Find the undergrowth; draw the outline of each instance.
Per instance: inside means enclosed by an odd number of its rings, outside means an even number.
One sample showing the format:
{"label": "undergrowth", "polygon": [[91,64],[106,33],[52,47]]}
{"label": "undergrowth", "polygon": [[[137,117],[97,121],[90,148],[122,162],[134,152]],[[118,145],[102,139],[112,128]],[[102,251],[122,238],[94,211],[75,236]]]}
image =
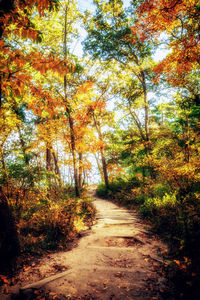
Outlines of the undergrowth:
{"label": "undergrowth", "polygon": [[48,190],[36,189],[27,192],[26,197],[23,202],[17,205],[15,201],[10,200],[10,202],[16,222],[20,243],[21,253],[27,253],[33,255],[41,255],[44,251],[62,249],[66,248],[68,243],[74,239],[80,231],[84,230],[91,226],[95,213],[95,209],[90,198],[82,193],[81,198],[76,198],[70,188],[59,188]]}

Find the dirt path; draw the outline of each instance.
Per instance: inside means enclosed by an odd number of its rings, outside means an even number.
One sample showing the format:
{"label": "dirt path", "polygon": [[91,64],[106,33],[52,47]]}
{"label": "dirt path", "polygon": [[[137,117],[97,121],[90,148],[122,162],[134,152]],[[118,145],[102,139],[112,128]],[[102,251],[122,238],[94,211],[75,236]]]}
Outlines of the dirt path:
{"label": "dirt path", "polygon": [[[166,246],[146,229],[143,222],[134,211],[130,212],[108,201],[96,198],[94,202],[97,209],[97,223],[93,226],[91,231],[81,238],[78,246],[70,251],[51,254],[40,261],[40,266],[36,266],[35,270],[49,274],[45,279],[37,281],[38,277],[33,268],[27,271],[27,278],[26,282],[21,282],[21,295],[18,299],[31,299],[31,293],[37,293],[37,289],[45,289],[49,294],[52,299],[100,299],[104,300],[111,299],[131,299],[138,300],[161,299],[159,292],[163,289],[165,282],[161,270],[163,262],[159,255],[160,251],[166,250]],[[50,276],[49,270],[56,266],[60,266],[60,271],[55,275]],[[32,277],[32,284],[29,283]]]}

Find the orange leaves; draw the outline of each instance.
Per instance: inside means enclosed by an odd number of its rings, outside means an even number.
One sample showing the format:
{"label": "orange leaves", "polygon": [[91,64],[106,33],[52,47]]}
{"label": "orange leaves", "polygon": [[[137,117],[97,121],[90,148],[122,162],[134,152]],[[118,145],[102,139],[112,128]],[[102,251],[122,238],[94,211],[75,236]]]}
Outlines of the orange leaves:
{"label": "orange leaves", "polygon": [[124,169],[119,166],[120,165],[114,164],[108,164],[107,169],[109,173],[109,176],[110,180],[114,180],[116,177],[120,177],[121,176],[125,173]]}
{"label": "orange leaves", "polygon": [[94,113],[100,114],[104,111],[102,110],[105,110],[106,104],[104,100],[99,99],[96,101],[90,102],[87,107],[88,107],[88,112],[89,114]]}
{"label": "orange leaves", "polygon": [[159,1],[155,0],[146,0],[138,9],[138,13],[141,18],[139,22],[140,23],[144,24],[144,26],[147,26],[148,31],[150,34],[167,30],[168,32],[173,29],[174,22],[177,20],[177,16],[179,16],[180,12],[187,12],[188,9],[192,7],[192,5],[188,5],[188,1],[186,0],[171,0],[167,1],[163,0]]}
{"label": "orange leaves", "polygon": [[9,284],[9,282],[6,276],[2,275],[0,275],[0,279],[2,280],[4,284]]}
{"label": "orange leaves", "polygon": [[79,94],[84,93],[88,93],[91,88],[93,87],[94,83],[93,82],[88,80],[89,81],[84,82],[78,89],[78,93],[81,93]]}
{"label": "orange leaves", "polygon": [[138,21],[132,29],[133,42],[136,42],[135,36],[142,42],[146,39],[157,38],[162,32],[166,32],[170,37],[169,45],[172,51],[154,70],[158,75],[155,80],[156,83],[159,79],[159,74],[164,73],[168,81],[174,85],[182,86],[188,84],[188,78],[183,74],[188,74],[196,65],[199,66],[200,46],[199,31],[196,25],[200,17],[200,13],[198,9],[198,5],[196,0],[159,0],[161,1],[153,0],[147,0],[141,5],[140,5],[137,11],[138,15]]}
{"label": "orange leaves", "polygon": [[36,2],[36,6],[41,17],[44,13],[45,9],[49,8],[49,7],[52,2],[51,0],[37,0],[33,2]]}
{"label": "orange leaves", "polygon": [[[34,0],[22,1],[16,0],[15,3],[15,9],[8,13],[1,16],[0,21],[3,31],[3,35],[6,36],[12,33],[16,35],[18,35],[24,38],[30,38],[34,40],[36,40],[38,36],[38,32],[32,27],[31,27],[29,19],[29,14],[27,14],[27,11],[31,11],[34,6],[35,6],[41,16],[44,15],[45,10],[52,6],[53,2],[52,0]],[[10,24],[14,25],[11,30]]]}
{"label": "orange leaves", "polygon": [[[29,86],[32,80],[32,76],[30,73],[30,67],[32,67],[36,70],[44,74],[49,70],[60,73],[62,75],[74,69],[69,62],[64,62],[60,59],[51,56],[47,57],[42,56],[39,52],[34,52],[29,55],[12,46],[12,48],[2,40],[0,42],[0,58],[1,62],[0,67],[1,85],[3,93],[6,95],[13,94],[11,95],[19,97],[23,96],[25,85]],[[23,1],[15,0],[15,9],[6,14],[1,14],[0,22],[2,26],[3,36],[5,38],[12,34],[12,37],[19,36],[24,39],[29,38],[33,40],[36,40],[39,34],[30,21],[30,14],[26,12],[31,12],[33,6],[35,5],[41,16],[45,10],[52,6],[52,0],[33,0]]]}
{"label": "orange leaves", "polygon": [[52,0],[28,0],[24,1],[16,0],[16,9],[19,10],[17,9],[23,10],[27,8],[31,9],[34,5],[35,6],[41,16],[43,15],[45,10],[48,9],[53,2]]}
{"label": "orange leaves", "polygon": [[183,261],[177,260],[173,260],[175,264],[176,264],[178,268],[184,271],[186,271],[188,266],[191,265],[191,260],[186,257],[185,256]]}
{"label": "orange leaves", "polygon": [[43,74],[47,72],[48,71],[52,71],[57,73],[61,76],[67,75],[66,74],[66,73],[75,71],[74,70],[74,67],[72,63],[69,61],[65,61],[57,57],[50,54],[46,57],[44,56],[39,52],[33,52],[35,53],[31,53],[27,58],[27,59],[29,62],[34,68],[35,69]]}
{"label": "orange leaves", "polygon": [[43,118],[45,118],[52,119],[54,115],[58,114],[63,104],[62,102],[59,98],[55,98],[52,92],[48,90],[44,90],[40,85],[33,85],[31,82],[29,87],[31,95],[30,94],[30,99],[28,102],[28,108],[32,110],[34,114],[38,115]]}

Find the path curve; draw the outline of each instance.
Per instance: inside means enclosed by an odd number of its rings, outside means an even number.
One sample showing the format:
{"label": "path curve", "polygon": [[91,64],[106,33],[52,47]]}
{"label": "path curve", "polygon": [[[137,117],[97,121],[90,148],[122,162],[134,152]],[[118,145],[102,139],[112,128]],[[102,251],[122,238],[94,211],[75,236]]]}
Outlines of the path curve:
{"label": "path curve", "polygon": [[165,280],[162,276],[160,271],[163,263],[162,259],[159,255],[160,250],[162,251],[166,250],[166,246],[157,238],[151,234],[144,222],[135,211],[129,211],[105,200],[94,197],[94,203],[97,209],[97,222],[87,234],[81,238],[78,246],[70,251],[66,252],[61,252],[49,255],[49,259],[66,267],[66,271],[57,274],[25,286],[21,288],[22,294],[31,289],[42,288],[51,291],[51,295],[57,295],[59,299],[100,299],[104,300],[116,299],[120,300],[131,299],[138,300],[161,299],[159,293],[163,288],[165,284]]}

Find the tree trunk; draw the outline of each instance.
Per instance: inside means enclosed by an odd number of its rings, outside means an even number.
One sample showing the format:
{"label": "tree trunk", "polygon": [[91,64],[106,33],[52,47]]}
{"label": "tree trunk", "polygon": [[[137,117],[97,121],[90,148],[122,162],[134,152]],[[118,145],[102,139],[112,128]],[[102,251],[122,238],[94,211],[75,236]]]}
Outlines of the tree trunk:
{"label": "tree trunk", "polygon": [[104,180],[103,170],[100,163],[99,159],[95,153],[94,156],[96,160],[99,171],[101,178],[102,183]]}
{"label": "tree trunk", "polygon": [[103,150],[104,149],[100,149],[102,163],[103,171],[105,185],[108,190],[109,187],[109,183],[108,179],[107,166]]}
{"label": "tree trunk", "polygon": [[79,153],[79,188],[82,188],[83,184],[82,176],[83,174],[83,154],[81,153]]}
{"label": "tree trunk", "polygon": [[145,75],[144,71],[141,72],[142,81],[143,91],[144,99],[144,103],[145,119],[145,128],[146,140],[148,143],[149,139],[149,106],[147,94],[146,82]]}
{"label": "tree trunk", "polygon": [[54,151],[52,151],[52,155],[54,160],[55,169],[55,173],[60,176],[60,170],[58,164],[58,159]]}
{"label": "tree trunk", "polygon": [[[75,136],[74,128],[73,119],[71,115],[70,106],[67,96],[67,78],[65,74],[64,79],[64,98],[66,105],[66,110],[68,118],[70,129],[71,149],[72,156],[73,160],[74,174],[75,190],[77,198],[79,196],[80,196],[78,179],[77,160],[76,155]],[[68,8],[66,4],[65,12],[65,16],[64,35],[64,56],[66,62],[67,56],[67,24]],[[69,0],[68,3],[69,5]]]}
{"label": "tree trunk", "polygon": [[48,171],[52,171],[51,162],[52,157],[51,152],[51,148],[48,146],[47,145],[46,152],[46,170]]}
{"label": "tree trunk", "polygon": [[185,149],[185,160],[188,164],[190,161],[190,147],[189,143],[190,139],[189,124],[189,119],[187,113],[186,115],[186,133],[185,135],[186,139],[185,137],[186,142]]}
{"label": "tree trunk", "polygon": [[61,185],[61,181],[60,170],[58,164],[58,159],[54,151],[52,151],[52,155],[54,160],[55,172],[56,175],[58,175],[58,179],[59,185]]}
{"label": "tree trunk", "polygon": [[[102,165],[104,180],[105,185],[107,189],[109,188],[109,184],[107,168],[106,160],[104,154],[103,146],[102,145],[100,146],[100,150]],[[98,135],[99,139],[101,143],[102,144],[103,144],[103,139],[100,125],[97,121],[95,116],[93,113],[93,118],[94,122]]]}

